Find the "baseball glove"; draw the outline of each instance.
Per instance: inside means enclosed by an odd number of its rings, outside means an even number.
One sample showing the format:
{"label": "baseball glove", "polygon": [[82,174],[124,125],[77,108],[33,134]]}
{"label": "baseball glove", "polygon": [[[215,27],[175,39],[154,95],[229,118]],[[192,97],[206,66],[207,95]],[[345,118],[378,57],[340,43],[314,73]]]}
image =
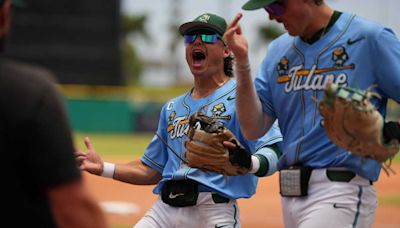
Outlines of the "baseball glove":
{"label": "baseball glove", "polygon": [[322,123],[329,138],[338,146],[347,150],[356,155],[366,158],[374,159],[384,164],[388,164],[387,168],[389,168],[391,160],[400,149],[398,139],[385,140],[383,133],[384,121],[382,117],[371,102],[372,97],[382,98],[378,94],[371,92],[371,88],[365,91],[359,90],[352,88],[328,83],[325,89],[325,96],[318,104],[320,113],[324,118]]}
{"label": "baseball glove", "polygon": [[[198,168],[207,171],[217,172],[229,176],[243,175],[249,171],[251,164],[251,154],[244,149],[230,130],[225,127],[222,123],[217,121],[213,118],[207,116],[201,112],[196,112],[190,117],[189,122],[188,141],[185,142],[186,152],[186,159],[190,167]],[[234,144],[233,149],[226,148],[223,144],[224,141],[228,141]]]}

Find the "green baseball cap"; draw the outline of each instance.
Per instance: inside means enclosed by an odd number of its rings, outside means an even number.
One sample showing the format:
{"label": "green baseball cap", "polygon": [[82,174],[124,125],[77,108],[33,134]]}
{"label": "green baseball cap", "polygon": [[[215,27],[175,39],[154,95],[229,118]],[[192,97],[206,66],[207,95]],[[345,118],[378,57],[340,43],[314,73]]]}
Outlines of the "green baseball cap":
{"label": "green baseball cap", "polygon": [[277,0],[250,0],[242,6],[242,9],[247,10],[254,10],[265,7],[266,6],[276,1]]}
{"label": "green baseball cap", "polygon": [[179,27],[179,31],[182,35],[195,31],[199,30],[203,31],[204,30],[218,33],[219,35],[223,35],[227,27],[227,23],[226,23],[225,19],[217,15],[209,13],[205,13],[192,20],[194,21],[184,23]]}

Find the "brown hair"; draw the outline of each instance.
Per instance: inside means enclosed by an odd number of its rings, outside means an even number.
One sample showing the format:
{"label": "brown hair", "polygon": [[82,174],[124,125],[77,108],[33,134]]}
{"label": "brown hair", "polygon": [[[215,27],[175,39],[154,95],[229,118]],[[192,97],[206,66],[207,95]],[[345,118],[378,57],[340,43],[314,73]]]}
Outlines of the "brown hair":
{"label": "brown hair", "polygon": [[323,0],[314,0],[315,4],[317,5],[321,5],[323,2]]}
{"label": "brown hair", "polygon": [[228,56],[229,57],[224,58],[224,71],[225,75],[227,75],[229,77],[233,77],[233,65],[234,59],[232,55],[232,54]]}

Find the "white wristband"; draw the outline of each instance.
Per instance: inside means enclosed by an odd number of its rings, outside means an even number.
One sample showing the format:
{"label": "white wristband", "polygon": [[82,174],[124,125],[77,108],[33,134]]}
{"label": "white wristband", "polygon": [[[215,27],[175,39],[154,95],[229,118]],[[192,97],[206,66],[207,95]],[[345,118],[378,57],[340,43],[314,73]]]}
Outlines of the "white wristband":
{"label": "white wristband", "polygon": [[260,162],[258,158],[257,157],[252,155],[251,158],[252,162],[251,163],[251,171],[250,169],[249,173],[255,173],[259,170],[260,166]]}
{"label": "white wristband", "polygon": [[115,170],[115,164],[113,163],[103,162],[103,174],[102,172],[101,176],[111,178],[113,178]]}

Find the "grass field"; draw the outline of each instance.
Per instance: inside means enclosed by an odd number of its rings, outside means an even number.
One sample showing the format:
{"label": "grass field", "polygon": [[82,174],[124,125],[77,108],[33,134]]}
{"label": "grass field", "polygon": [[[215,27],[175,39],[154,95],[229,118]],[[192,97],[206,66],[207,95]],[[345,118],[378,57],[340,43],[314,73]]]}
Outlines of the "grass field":
{"label": "grass field", "polygon": [[153,133],[133,134],[110,134],[90,133],[76,132],[74,135],[75,146],[81,150],[86,150],[84,143],[84,137],[88,136],[96,150],[104,159],[110,158],[127,159],[127,161],[132,160],[141,156],[146,148],[150,141],[153,136]]}
{"label": "grass field", "polygon": [[[142,155],[150,141],[153,136],[153,133],[126,134],[111,134],[91,133],[77,132],[74,134],[75,146],[81,150],[86,150],[83,141],[84,137],[87,136],[90,138],[92,143],[100,155],[105,158],[116,157],[123,159],[128,159],[127,161],[132,159],[137,158]],[[395,163],[400,164],[400,157],[398,154],[393,161]]]}

